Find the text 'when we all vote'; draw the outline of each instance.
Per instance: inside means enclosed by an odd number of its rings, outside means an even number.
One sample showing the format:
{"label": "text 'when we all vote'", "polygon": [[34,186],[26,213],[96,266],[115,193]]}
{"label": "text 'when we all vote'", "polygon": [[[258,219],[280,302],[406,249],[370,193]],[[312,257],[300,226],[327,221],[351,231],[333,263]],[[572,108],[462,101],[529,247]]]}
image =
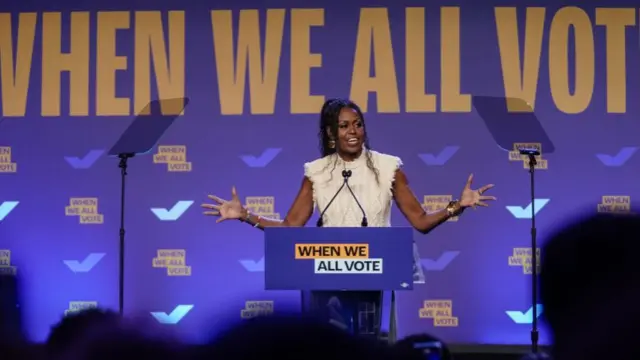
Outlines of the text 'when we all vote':
{"label": "text 'when we all vote'", "polygon": [[[186,95],[186,11],[98,11],[94,12],[0,14],[0,67],[2,103],[1,116],[22,118],[27,112],[31,85],[40,84],[40,116],[124,116],[141,113],[156,92],[159,99],[179,99]],[[502,78],[497,80],[503,86],[506,98],[521,100],[506,103],[510,112],[533,111],[539,91],[548,91],[557,109],[563,113],[576,114],[585,111],[592,102],[596,75],[594,31],[601,26],[606,32],[606,44],[600,45],[606,53],[606,105],[607,113],[625,113],[627,108],[626,57],[625,33],[627,28],[636,25],[637,10],[629,8],[595,8],[593,21],[586,11],[577,7],[564,7],[552,13],[543,8],[496,7],[493,11]],[[325,95],[312,94],[311,72],[323,68],[323,54],[311,52],[312,29],[325,27],[325,9],[269,9],[265,10],[216,10],[210,12],[210,27],[216,74],[210,81],[216,82],[221,115],[240,115],[246,112],[255,115],[276,113],[280,71],[290,70],[290,87],[287,112],[293,114],[315,114],[325,100]],[[344,66],[350,68],[349,96],[365,110],[381,113],[463,113],[472,111],[471,95],[461,90],[461,7],[441,7],[440,11],[440,90],[430,94],[426,70],[426,10],[422,8],[405,8],[405,49],[404,54],[394,53],[391,32],[389,10],[385,8],[362,8],[359,13],[353,62]],[[36,79],[34,52],[37,26],[40,22],[41,33],[41,82]],[[181,114],[184,107],[182,101],[161,103],[163,114]],[[132,37],[130,52],[118,53],[117,40],[122,33]],[[541,65],[548,65],[549,89],[538,89]],[[288,68],[281,61],[283,46],[289,44],[290,62]],[[404,94],[402,107],[398,78],[404,75]],[[116,93],[122,84],[128,82],[129,96]],[[400,56],[405,62],[403,75],[396,71]],[[376,109],[369,109],[369,96],[376,94]],[[290,40],[284,40],[286,18],[290,25]],[[574,43],[573,65],[569,63],[569,43]],[[62,75],[68,75],[68,89],[62,89]],[[68,97],[68,114],[63,114],[63,99]],[[63,25],[69,28],[68,38],[63,42]],[[524,20],[518,21],[518,11],[525,14]],[[62,43],[69,44],[64,52]]]}

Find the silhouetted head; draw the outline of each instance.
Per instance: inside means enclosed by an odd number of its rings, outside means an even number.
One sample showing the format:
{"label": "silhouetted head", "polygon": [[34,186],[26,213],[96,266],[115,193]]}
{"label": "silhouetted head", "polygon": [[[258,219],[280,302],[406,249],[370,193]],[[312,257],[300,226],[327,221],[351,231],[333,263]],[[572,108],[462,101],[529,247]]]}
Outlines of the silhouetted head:
{"label": "silhouetted head", "polygon": [[92,329],[98,327],[106,327],[115,326],[119,321],[119,315],[112,312],[99,309],[89,309],[79,312],[70,314],[64,317],[60,322],[53,326],[46,343],[47,353],[53,357],[57,357],[66,353],[81,338]]}
{"label": "silhouetted head", "polygon": [[584,358],[620,358],[611,356],[613,350],[619,350],[625,341],[636,347],[635,341],[627,335],[635,336],[640,316],[640,269],[637,262],[640,251],[640,217],[633,215],[598,214],[572,223],[551,237],[543,248],[541,254],[541,298],[544,308],[542,315],[551,328],[554,339],[554,351],[558,358],[572,354]]}
{"label": "silhouetted head", "polygon": [[399,358],[406,360],[412,359],[421,360],[451,360],[452,356],[448,347],[440,339],[428,334],[418,334],[406,337],[396,342],[393,346],[394,354]]}

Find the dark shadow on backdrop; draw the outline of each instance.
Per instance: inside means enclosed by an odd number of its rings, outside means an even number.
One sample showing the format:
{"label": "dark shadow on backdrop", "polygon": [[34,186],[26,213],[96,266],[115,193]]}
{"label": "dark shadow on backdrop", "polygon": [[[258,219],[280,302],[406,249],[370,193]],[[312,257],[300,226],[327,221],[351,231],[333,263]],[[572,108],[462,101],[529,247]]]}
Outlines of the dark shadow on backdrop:
{"label": "dark shadow on backdrop", "polygon": [[[132,122],[110,150],[108,155],[117,157],[122,154],[131,154],[140,155],[149,153],[155,146],[158,141],[171,125],[178,116],[182,113],[189,103],[189,98],[178,98],[174,99],[156,100],[149,103]],[[164,115],[161,109],[164,109],[170,115]]]}
{"label": "dark shadow on backdrop", "polygon": [[473,96],[472,100],[473,105],[485,124],[499,148],[505,151],[513,151],[513,143],[540,143],[543,155],[555,152],[555,146],[540,123],[533,111],[527,112],[509,112],[507,108],[507,102],[514,104],[520,109],[532,109],[531,106],[521,99],[500,97],[480,96]]}

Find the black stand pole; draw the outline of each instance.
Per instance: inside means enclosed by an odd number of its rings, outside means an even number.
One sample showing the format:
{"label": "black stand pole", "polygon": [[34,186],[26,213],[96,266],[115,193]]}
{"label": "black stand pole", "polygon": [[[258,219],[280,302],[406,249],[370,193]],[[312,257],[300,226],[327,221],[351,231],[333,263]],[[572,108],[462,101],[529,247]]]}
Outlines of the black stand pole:
{"label": "black stand pole", "polygon": [[125,187],[127,171],[127,161],[135,156],[135,154],[127,153],[129,154],[119,154],[118,157],[120,159],[119,163],[119,167],[121,170],[121,197],[120,218],[119,241],[119,313],[122,317],[124,310],[124,277],[125,263],[124,259],[125,253],[125,227],[124,223],[125,215]]}
{"label": "black stand pole", "polygon": [[538,350],[539,333],[538,332],[538,311],[537,307],[538,299],[538,275],[537,236],[537,232],[535,220],[536,213],[535,208],[535,167],[537,163],[535,156],[530,154],[529,159],[530,186],[531,194],[531,228],[532,268],[532,314],[531,345],[533,354],[537,354]]}

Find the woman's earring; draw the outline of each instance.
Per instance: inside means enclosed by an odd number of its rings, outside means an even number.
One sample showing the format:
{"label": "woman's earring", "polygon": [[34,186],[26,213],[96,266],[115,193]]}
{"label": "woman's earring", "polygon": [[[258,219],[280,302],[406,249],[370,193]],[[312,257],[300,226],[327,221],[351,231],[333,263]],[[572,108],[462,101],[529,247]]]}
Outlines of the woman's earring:
{"label": "woman's earring", "polygon": [[329,148],[333,149],[333,147],[334,149],[336,144],[334,140],[329,140],[328,144]]}

